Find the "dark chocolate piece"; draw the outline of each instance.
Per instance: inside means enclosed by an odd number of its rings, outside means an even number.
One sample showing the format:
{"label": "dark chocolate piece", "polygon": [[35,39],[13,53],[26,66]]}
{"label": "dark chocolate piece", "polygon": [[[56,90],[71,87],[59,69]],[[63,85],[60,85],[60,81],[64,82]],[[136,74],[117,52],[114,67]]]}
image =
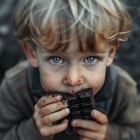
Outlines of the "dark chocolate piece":
{"label": "dark chocolate piece", "polygon": [[92,88],[88,88],[71,95],[67,93],[59,92],[47,92],[44,94],[49,95],[58,95],[58,94],[62,96],[62,100],[67,100],[69,103],[69,107],[68,107],[70,110],[70,115],[66,116],[65,118],[69,120],[70,121],[72,119],[84,119],[95,120],[91,117],[90,113],[94,108],[95,110],[95,103],[94,99],[93,90]]}

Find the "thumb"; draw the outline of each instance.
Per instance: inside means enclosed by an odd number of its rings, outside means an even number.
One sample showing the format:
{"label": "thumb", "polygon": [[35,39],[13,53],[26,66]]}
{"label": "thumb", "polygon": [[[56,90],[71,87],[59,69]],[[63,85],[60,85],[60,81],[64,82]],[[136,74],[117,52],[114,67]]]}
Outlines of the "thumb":
{"label": "thumb", "polygon": [[97,110],[92,110],[91,112],[91,116],[97,121],[101,124],[107,124],[108,123],[108,119],[107,116]]}

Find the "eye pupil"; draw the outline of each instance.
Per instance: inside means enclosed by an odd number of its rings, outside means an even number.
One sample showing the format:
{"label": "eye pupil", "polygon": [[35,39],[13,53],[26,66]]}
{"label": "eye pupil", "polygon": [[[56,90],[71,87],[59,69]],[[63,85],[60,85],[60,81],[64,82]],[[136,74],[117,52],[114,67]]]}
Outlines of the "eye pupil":
{"label": "eye pupil", "polygon": [[60,60],[60,58],[58,57],[53,57],[53,61],[56,63],[58,63]]}
{"label": "eye pupil", "polygon": [[90,64],[91,63],[94,61],[94,58],[92,57],[88,57],[87,60]]}

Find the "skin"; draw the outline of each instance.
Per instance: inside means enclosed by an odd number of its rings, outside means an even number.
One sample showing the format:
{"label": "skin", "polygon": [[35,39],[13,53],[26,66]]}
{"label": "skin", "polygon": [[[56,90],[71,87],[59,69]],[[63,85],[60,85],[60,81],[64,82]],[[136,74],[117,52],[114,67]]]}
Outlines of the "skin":
{"label": "skin", "polygon": [[[119,42],[112,47],[108,52],[104,44],[101,45],[102,51],[104,48],[104,52],[93,52],[89,51],[82,53],[79,49],[77,38],[76,38],[70,42],[68,49],[64,52],[58,50],[55,52],[51,52],[42,46],[37,47],[36,51],[29,45],[22,43],[22,47],[26,54],[29,63],[34,67],[39,67],[40,72],[41,84],[45,91],[53,91],[66,92],[66,94],[74,94],[79,91],[86,88],[93,88],[94,95],[100,90],[103,85],[105,80],[105,76],[106,68],[112,64],[114,57],[116,51],[119,45]],[[68,121],[64,120],[60,125],[54,125],[50,126],[50,124],[70,114],[66,112],[67,107],[64,106],[61,101],[61,96],[59,101],[56,96],[52,97],[43,96],[34,107],[34,118],[36,126],[40,133],[44,136],[48,136],[52,134],[55,134],[62,131],[66,129],[68,125]],[[106,137],[107,130],[108,120],[107,116],[96,110],[91,111],[91,115],[96,121],[85,120],[79,119],[71,121],[71,125],[76,128],[75,131],[79,135],[81,140],[93,140],[97,139],[102,140]],[[89,58],[94,60],[89,62]],[[55,59],[59,60],[56,63]]]}

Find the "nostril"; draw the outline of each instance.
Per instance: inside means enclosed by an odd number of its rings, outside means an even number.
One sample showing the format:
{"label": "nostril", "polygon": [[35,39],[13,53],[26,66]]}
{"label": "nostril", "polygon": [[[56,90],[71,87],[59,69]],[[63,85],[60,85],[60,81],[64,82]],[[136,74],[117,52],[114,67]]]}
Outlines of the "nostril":
{"label": "nostril", "polygon": [[71,85],[73,84],[67,84],[67,85],[75,88],[75,86],[79,86],[83,84]]}

